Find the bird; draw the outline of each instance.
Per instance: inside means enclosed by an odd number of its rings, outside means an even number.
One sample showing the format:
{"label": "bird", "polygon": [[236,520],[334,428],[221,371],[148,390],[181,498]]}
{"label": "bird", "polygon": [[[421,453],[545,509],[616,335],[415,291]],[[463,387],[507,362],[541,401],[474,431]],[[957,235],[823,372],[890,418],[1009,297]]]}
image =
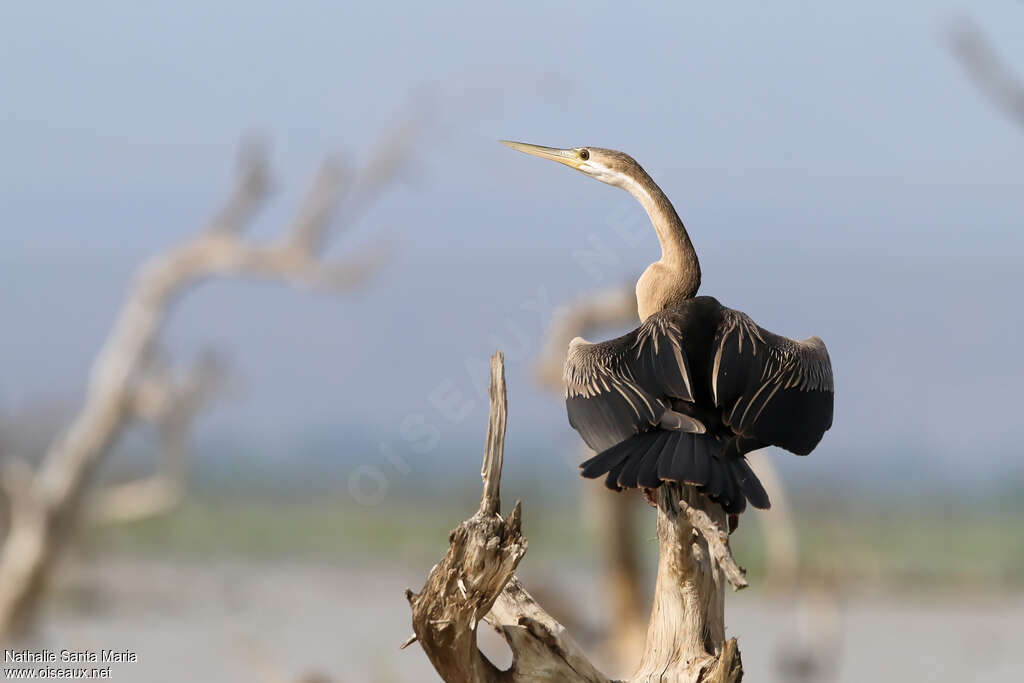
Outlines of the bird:
{"label": "bird", "polygon": [[757,325],[747,314],[724,306],[712,296],[698,296],[702,268],[686,228],[666,194],[631,156],[620,151],[596,147],[555,148],[503,140],[502,144],[527,154],[561,163],[601,182],[626,190],[639,202],[649,216],[661,248],[661,258],[648,266],[635,285],[640,326],[623,336],[594,344],[576,336],[569,344],[564,367],[565,400],[569,423],[596,454],[579,465],[585,478],[605,478],[606,487],[618,491],[630,488],[652,490],[669,481],[693,485],[728,513],[732,528],[749,502],[754,508],[769,509],[771,500],[745,458],[749,452],[773,445],[799,455],[809,455],[832,425],[834,390],[831,362],[824,342],[816,336],[800,341],[773,333]]}

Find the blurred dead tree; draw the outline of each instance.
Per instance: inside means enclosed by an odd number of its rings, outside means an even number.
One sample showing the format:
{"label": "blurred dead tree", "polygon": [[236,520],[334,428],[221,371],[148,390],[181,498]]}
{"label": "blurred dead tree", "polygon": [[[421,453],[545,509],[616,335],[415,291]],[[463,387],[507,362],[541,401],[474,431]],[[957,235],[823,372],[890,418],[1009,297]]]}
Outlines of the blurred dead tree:
{"label": "blurred dead tree", "polygon": [[[490,412],[482,471],[483,491],[478,511],[450,533],[448,553],[431,569],[421,593],[405,592],[411,606],[414,634],[402,647],[418,641],[444,681],[466,683],[546,681],[610,683],[610,679],[595,668],[561,624],[549,615],[513,575],[528,546],[521,529],[522,509],[518,501],[507,518],[500,515],[500,485],[507,413],[503,357],[499,351],[491,359]],[[638,669],[629,680],[669,683],[739,683],[743,671],[736,639],[725,639],[724,588],[727,581],[735,590],[748,584],[730,552],[724,511],[690,485],[665,484],[656,491],[658,510],[657,532],[660,556],[657,581],[645,646]],[[500,671],[478,650],[476,630],[482,618],[505,637],[514,657],[510,669]]]}
{"label": "blurred dead tree", "polygon": [[839,669],[838,660],[843,636],[840,623],[841,601],[837,587],[827,582],[807,577],[802,573],[798,536],[791,505],[780,477],[766,449],[747,454],[748,460],[772,500],[772,509],[766,514],[757,514],[764,540],[765,569],[764,588],[785,598],[795,617],[795,623],[788,627],[781,626],[776,634],[774,660],[780,680],[796,683],[823,683],[835,679]]}
{"label": "blurred dead tree", "polygon": [[108,485],[88,495],[88,522],[96,524],[136,521],[168,513],[181,503],[185,495],[188,476],[189,441],[193,423],[217,395],[222,392],[227,381],[225,361],[211,351],[206,351],[179,378],[162,354],[152,353],[149,361],[143,361],[140,379],[135,388],[135,418],[152,424],[155,430],[158,447],[159,466],[153,474],[135,480]]}
{"label": "blurred dead tree", "polygon": [[[297,287],[344,291],[359,284],[382,264],[386,251],[383,244],[374,242],[346,259],[330,260],[323,256],[329,238],[351,223],[388,187],[405,164],[415,127],[409,125],[381,141],[363,168],[351,169],[332,159],[322,164],[292,222],[277,240],[259,244],[243,234],[267,196],[270,187],[267,156],[260,144],[243,144],[236,186],[212,220],[189,240],[152,259],[141,270],[91,370],[84,403],[70,423],[48,447],[37,468],[9,455],[4,460],[1,482],[8,505],[8,527],[0,554],[0,634],[9,635],[27,627],[56,561],[81,518],[92,515],[107,519],[132,518],[172,505],[182,493],[187,427],[224,376],[221,365],[208,355],[178,378],[160,359],[159,338],[163,324],[174,303],[197,284],[213,278],[263,278]],[[87,489],[97,467],[129,425],[141,419],[155,423],[164,447],[164,469],[151,478],[104,491],[92,511],[85,507]]]}
{"label": "blurred dead tree", "polygon": [[[644,504],[640,497],[611,495],[602,487],[583,486],[584,518],[593,521],[591,527],[597,534],[603,566],[603,594],[608,595],[608,620],[600,650],[608,656],[609,664],[617,670],[632,665],[643,648],[647,625],[647,600],[644,582],[641,576],[641,559],[635,540],[636,519]],[[535,376],[541,385],[560,397],[564,396],[563,368],[567,349],[571,340],[577,336],[587,337],[605,330],[635,325],[639,319],[634,286],[628,284],[589,293],[560,308],[546,334],[541,353],[535,367]],[[581,445],[579,463],[593,455],[585,445]]]}
{"label": "blurred dead tree", "polygon": [[1024,126],[1024,82],[1013,69],[1003,61],[987,36],[977,24],[965,17],[961,17],[951,25],[948,34],[948,41],[951,50],[974,84],[1011,118],[1019,125]]}

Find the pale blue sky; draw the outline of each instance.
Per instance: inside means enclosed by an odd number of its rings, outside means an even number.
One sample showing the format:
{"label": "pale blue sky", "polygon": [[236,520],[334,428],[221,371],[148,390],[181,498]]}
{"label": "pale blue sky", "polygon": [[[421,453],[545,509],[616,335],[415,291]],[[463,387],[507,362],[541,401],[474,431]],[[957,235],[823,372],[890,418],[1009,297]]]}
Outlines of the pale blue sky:
{"label": "pale blue sky", "polygon": [[[450,425],[430,402],[430,393],[447,380],[468,394],[477,387],[465,370],[498,344],[530,351],[538,344],[543,320],[523,306],[540,286],[556,304],[595,286],[633,279],[657,253],[653,234],[626,245],[612,228],[644,218],[626,194],[495,144],[500,137],[564,146],[590,144],[627,150],[652,171],[687,222],[705,266],[704,290],[781,334],[823,336],[831,349],[839,387],[836,426],[807,466],[823,473],[858,468],[863,454],[882,467],[909,448],[954,480],[965,457],[986,463],[980,477],[1018,460],[1016,387],[1024,380],[1024,366],[1011,341],[1021,336],[1024,131],[1015,128],[965,78],[942,41],[948,23],[965,11],[990,33],[1008,60],[1024,68],[1024,8],[1018,3],[872,2],[843,6],[807,2],[654,8],[590,2],[571,7],[536,1],[498,9],[475,3],[5,3],[0,19],[0,309],[4,313],[0,402],[10,407],[30,398],[77,393],[137,263],[198,227],[228,186],[236,142],[245,131],[262,130],[272,143],[280,191],[255,232],[268,236],[288,215],[317,160],[333,150],[362,153],[411,107],[429,111],[435,123],[404,185],[389,195],[339,247],[340,251],[385,231],[399,249],[396,261],[355,297],[310,296],[263,285],[213,285],[192,294],[172,320],[167,336],[178,354],[211,343],[234,352],[248,392],[206,419],[203,434],[287,445],[297,433],[342,429],[357,442],[411,447],[395,423],[418,413],[442,435],[436,454],[454,451],[483,430],[482,403],[464,423]],[[514,439],[566,449],[576,444],[559,405],[533,389],[524,360],[509,352]],[[618,255],[595,279],[573,259],[574,245],[597,238]],[[370,463],[380,455],[346,455]]]}

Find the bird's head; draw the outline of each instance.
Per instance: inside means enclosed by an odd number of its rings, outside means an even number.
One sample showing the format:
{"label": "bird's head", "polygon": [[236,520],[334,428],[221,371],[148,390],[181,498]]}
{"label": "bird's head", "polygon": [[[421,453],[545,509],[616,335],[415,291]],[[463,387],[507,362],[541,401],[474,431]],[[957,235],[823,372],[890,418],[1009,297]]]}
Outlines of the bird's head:
{"label": "bird's head", "polygon": [[578,147],[562,149],[502,140],[502,144],[524,153],[554,161],[566,165],[602,182],[627,189],[629,184],[647,175],[642,168],[630,155],[614,150],[595,147]]}

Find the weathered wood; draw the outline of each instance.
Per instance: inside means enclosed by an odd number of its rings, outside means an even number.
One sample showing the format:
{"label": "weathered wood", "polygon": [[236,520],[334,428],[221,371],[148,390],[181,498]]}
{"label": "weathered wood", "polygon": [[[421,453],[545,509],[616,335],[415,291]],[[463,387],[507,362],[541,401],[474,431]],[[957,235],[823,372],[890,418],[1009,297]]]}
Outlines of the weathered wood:
{"label": "weathered wood", "polygon": [[501,593],[486,618],[487,622],[503,634],[515,654],[515,660],[510,671],[511,677],[502,680],[523,681],[584,681],[588,683],[607,683],[608,679],[589,662],[585,655],[561,624],[544,611],[521,585],[517,578],[513,576]]}
{"label": "weathered wood", "polygon": [[492,359],[489,391],[490,403],[489,420],[485,445],[485,450],[481,472],[483,487],[480,510],[481,515],[493,515],[500,512],[500,480],[503,464],[504,444],[507,419],[507,397],[504,374],[503,355],[499,350]]}
{"label": "weathered wood", "polygon": [[686,520],[693,528],[701,534],[713,559],[733,588],[737,590],[747,587],[748,583],[745,577],[745,571],[737,565],[728,547],[729,538],[727,533],[723,527],[712,520],[707,511],[695,507],[686,502],[685,498],[681,497],[678,504],[681,513],[685,514]]}
{"label": "weathered wood", "polygon": [[[491,358],[490,415],[482,475],[483,489],[479,511],[451,532],[449,550],[441,562],[432,569],[422,590],[417,594],[407,590],[415,636],[438,673],[447,682],[554,681],[602,683],[608,680],[589,664],[577,645],[566,634],[564,628],[538,605],[514,578],[514,572],[528,545],[521,531],[521,505],[518,501],[506,520],[500,516],[499,493],[507,409],[502,353],[498,352]],[[477,625],[484,618],[503,634],[513,652],[514,662],[508,671],[499,671],[479,650],[476,643]]]}
{"label": "weathered wood", "polygon": [[[594,667],[561,625],[544,611],[513,575],[528,546],[521,530],[521,506],[518,502],[506,520],[501,517],[498,505],[506,410],[502,356],[497,352],[491,363],[491,406],[480,509],[451,533],[448,553],[430,572],[420,593],[408,592],[415,638],[404,643],[419,642],[437,672],[449,683],[474,683],[544,681],[610,683],[609,679]],[[735,639],[725,641],[724,588],[727,572],[737,586],[746,584],[729,551],[723,510],[691,486],[664,485],[656,491],[660,557],[657,586],[644,653],[639,668],[629,682],[694,683],[738,683],[742,677],[742,665]],[[514,657],[509,670],[499,670],[477,649],[476,632],[481,618],[504,635]]]}
{"label": "weathered wood", "polygon": [[[710,680],[711,672],[733,669],[732,659],[737,661],[737,678],[728,680],[739,680],[742,672],[736,647],[726,647],[724,616],[724,573],[718,563],[724,560],[734,566],[724,532],[727,521],[722,508],[689,485],[665,483],[655,493],[658,510],[657,533],[659,544],[659,562],[655,593],[645,646],[640,665],[633,677],[633,681],[697,682]],[[743,572],[734,568],[741,578]]]}

